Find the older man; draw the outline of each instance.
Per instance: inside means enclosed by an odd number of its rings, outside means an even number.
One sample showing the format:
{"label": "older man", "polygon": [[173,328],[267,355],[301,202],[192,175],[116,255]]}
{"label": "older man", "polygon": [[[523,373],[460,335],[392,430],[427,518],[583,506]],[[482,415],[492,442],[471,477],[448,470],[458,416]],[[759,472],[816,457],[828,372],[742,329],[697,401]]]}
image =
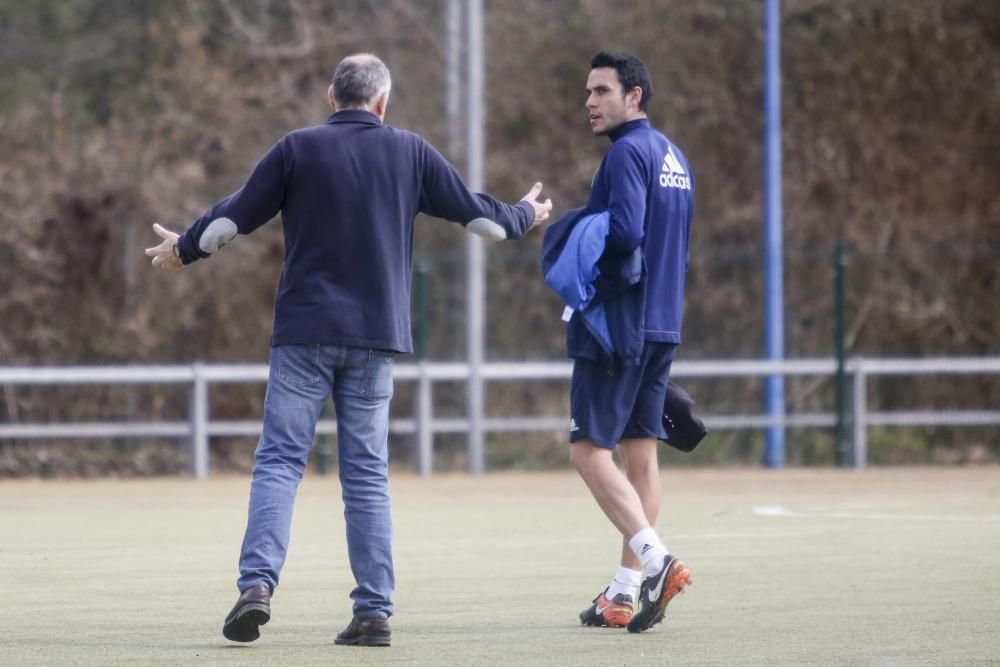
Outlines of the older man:
{"label": "older man", "polygon": [[336,69],[327,94],[334,113],[324,125],[297,130],[283,137],[259,162],[245,185],[202,215],[180,236],[154,224],[163,243],[146,251],[155,267],[175,268],[212,255],[239,234],[248,234],[281,212],[286,253],[275,305],[270,366],[262,434],[256,451],[250,495],[248,522],[239,562],[238,601],[224,621],[223,635],[233,641],[248,642],[259,638],[259,627],[270,620],[270,603],[287,553],[294,502],[326,397],[332,394],[337,416],[339,474],[343,492],[349,558],[355,581],[352,622],[336,637],[337,644],[389,646],[394,584],[387,445],[394,354],[412,351],[409,311],[414,219],[418,212],[453,221],[495,238],[519,238],[550,214],[551,201],[539,202],[540,182],[515,206],[468,190],[452,166],[421,137],[383,124],[391,89],[390,70],[373,54],[357,54],[344,59]]}

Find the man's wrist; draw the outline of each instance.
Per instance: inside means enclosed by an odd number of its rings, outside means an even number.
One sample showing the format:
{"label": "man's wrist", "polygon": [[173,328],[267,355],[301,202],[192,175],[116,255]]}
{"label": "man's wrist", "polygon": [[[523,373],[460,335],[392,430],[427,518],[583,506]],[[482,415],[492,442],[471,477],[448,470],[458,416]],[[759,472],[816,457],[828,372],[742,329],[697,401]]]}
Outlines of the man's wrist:
{"label": "man's wrist", "polygon": [[172,248],[173,255],[179,260],[181,259],[180,253],[179,246],[177,242],[175,242]]}

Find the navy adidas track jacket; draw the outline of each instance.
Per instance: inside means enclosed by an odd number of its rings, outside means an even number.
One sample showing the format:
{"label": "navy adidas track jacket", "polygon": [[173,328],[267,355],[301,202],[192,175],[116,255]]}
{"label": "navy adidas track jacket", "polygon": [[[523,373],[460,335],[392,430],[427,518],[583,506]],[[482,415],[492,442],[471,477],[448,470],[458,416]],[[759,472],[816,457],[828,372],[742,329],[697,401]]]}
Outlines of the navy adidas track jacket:
{"label": "navy adidas track jacket", "polygon": [[281,212],[285,242],[285,256],[275,303],[272,345],[336,344],[411,352],[410,293],[414,219],[418,212],[464,224],[483,217],[501,226],[509,239],[521,238],[534,221],[534,210],[526,201],[510,206],[488,195],[470,192],[452,166],[420,136],[382,124],[374,114],[361,110],[346,110],[333,114],[325,125],[296,130],[282,138],[258,163],[245,186],[204,213],[178,240],[178,251],[184,264],[209,256],[238,233],[248,234]]}
{"label": "navy adidas track jacket", "polygon": [[648,341],[681,343],[685,278],[688,262],[688,246],[693,214],[693,179],[689,165],[681,151],[644,119],[637,119],[624,124],[610,134],[612,142],[595,176],[587,208],[593,212],[609,211],[610,223],[606,252],[625,256],[642,246],[646,267],[646,287],[644,321],[644,338]]}

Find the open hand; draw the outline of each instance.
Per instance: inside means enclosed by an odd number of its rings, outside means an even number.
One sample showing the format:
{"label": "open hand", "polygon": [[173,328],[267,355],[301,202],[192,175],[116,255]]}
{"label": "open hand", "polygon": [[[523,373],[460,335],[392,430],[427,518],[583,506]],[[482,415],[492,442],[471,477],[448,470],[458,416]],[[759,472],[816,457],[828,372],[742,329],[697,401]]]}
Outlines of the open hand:
{"label": "open hand", "polygon": [[179,235],[163,227],[157,223],[153,223],[153,230],[163,241],[158,245],[145,250],[146,255],[152,257],[152,265],[157,268],[161,268],[169,270],[177,270],[183,265],[179,257],[174,254],[174,248],[176,245]]}
{"label": "open hand", "polygon": [[538,225],[542,222],[548,219],[552,206],[552,202],[549,197],[543,202],[538,201],[538,197],[542,189],[542,183],[537,181],[531,189],[521,200],[529,203],[533,208],[535,213],[535,217],[533,222],[529,229]]}

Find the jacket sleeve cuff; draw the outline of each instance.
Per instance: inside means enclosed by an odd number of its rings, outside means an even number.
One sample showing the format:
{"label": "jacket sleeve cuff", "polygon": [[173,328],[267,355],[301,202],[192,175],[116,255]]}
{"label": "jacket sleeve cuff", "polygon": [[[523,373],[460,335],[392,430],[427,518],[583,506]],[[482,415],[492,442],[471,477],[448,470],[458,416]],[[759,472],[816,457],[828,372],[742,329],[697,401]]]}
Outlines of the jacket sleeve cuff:
{"label": "jacket sleeve cuff", "polygon": [[515,207],[527,213],[523,226],[519,226],[518,233],[515,235],[511,235],[510,240],[523,238],[534,222],[535,214],[534,207],[529,203],[522,200]]}
{"label": "jacket sleeve cuff", "polygon": [[207,253],[202,252],[192,238],[189,230],[179,236],[176,243],[178,251],[178,255],[182,263],[186,265],[203,258],[208,257]]}

